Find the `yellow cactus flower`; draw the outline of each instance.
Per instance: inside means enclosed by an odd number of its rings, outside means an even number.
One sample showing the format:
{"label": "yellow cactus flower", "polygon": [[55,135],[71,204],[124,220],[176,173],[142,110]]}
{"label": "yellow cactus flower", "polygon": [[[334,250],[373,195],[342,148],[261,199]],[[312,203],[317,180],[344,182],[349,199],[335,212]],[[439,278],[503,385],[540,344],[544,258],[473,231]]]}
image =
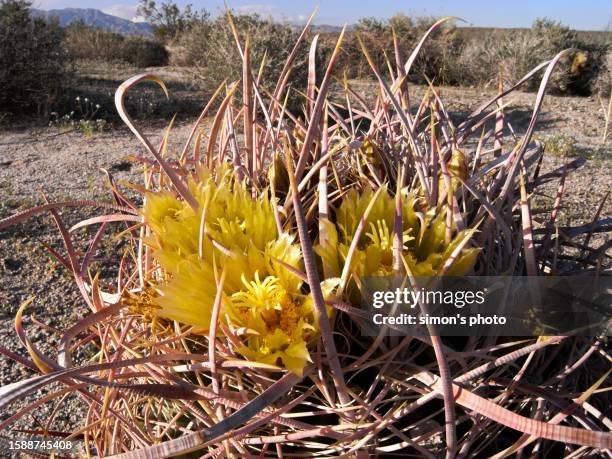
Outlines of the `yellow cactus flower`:
{"label": "yellow cactus flower", "polygon": [[[300,375],[310,358],[308,346],[318,334],[318,319],[310,296],[302,293],[302,281],[291,268],[301,269],[301,251],[292,234],[278,232],[270,199],[265,192],[254,198],[229,169],[218,171],[216,177],[205,169],[201,169],[198,182],[192,179],[188,187],[200,205],[197,213],[186,203],[168,192],[153,192],[146,195],[143,211],[145,221],[154,235],[147,243],[153,248],[153,255],[163,272],[163,278],[158,282],[155,313],[160,317],[191,325],[200,333],[208,333],[221,269],[225,270],[220,317],[231,329],[242,328],[247,329],[244,346],[235,350],[248,359],[268,364],[281,364],[290,371]],[[330,295],[333,289],[329,282],[323,284],[325,295]]]}
{"label": "yellow cactus flower", "polygon": [[[300,375],[307,361],[311,361],[307,345],[318,333],[316,311],[311,297],[306,295],[289,294],[275,276],[268,276],[262,282],[257,272],[254,280],[249,282],[243,279],[246,289],[232,295],[233,314],[235,315],[234,323],[246,327],[248,331],[247,345],[237,350],[241,354],[251,360],[264,363],[273,364],[280,358],[287,369]],[[322,283],[323,295],[328,298],[338,283],[334,280],[329,280]]]}
{"label": "yellow cactus flower", "polygon": [[[415,276],[435,276],[463,239],[469,235],[469,230],[459,231],[450,243],[445,240],[446,232],[446,214],[447,210],[444,206],[437,214],[419,212],[415,196],[403,189],[402,194],[402,211],[403,255],[410,269]],[[392,243],[395,201],[386,188],[376,198],[366,221],[366,228],[359,241],[351,263],[351,272],[359,277],[368,276],[386,276],[393,275],[393,248]],[[330,223],[326,227],[327,243],[317,246],[317,251],[326,266],[333,272],[339,273],[343,262],[346,258],[357,227],[368,206],[376,194],[369,188],[361,194],[353,189],[347,193],[336,212],[336,226]],[[477,248],[465,248],[453,263],[446,275],[465,275],[473,266],[478,252]]]}

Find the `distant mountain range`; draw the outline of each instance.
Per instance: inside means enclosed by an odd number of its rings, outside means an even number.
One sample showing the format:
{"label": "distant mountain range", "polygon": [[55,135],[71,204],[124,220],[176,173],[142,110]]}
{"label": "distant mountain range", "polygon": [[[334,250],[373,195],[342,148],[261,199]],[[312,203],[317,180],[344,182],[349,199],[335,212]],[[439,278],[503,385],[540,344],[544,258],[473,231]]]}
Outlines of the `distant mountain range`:
{"label": "distant mountain range", "polygon": [[[124,34],[152,35],[152,29],[150,25],[144,22],[135,22],[105,13],[97,9],[68,8],[60,9],[44,10],[32,8],[31,11],[32,15],[45,17],[49,18],[54,16],[58,17],[60,25],[64,27],[76,21],[82,20],[86,25],[98,27],[102,29]],[[313,31],[322,33],[339,32],[342,28],[341,26],[320,24],[322,25],[313,25]],[[295,28],[300,30],[304,25],[295,23]]]}
{"label": "distant mountain range", "polygon": [[61,9],[43,10],[31,8],[31,15],[46,17],[58,17],[60,26],[64,27],[76,21],[82,20],[87,26],[94,26],[106,30],[123,34],[129,34],[150,35],[152,32],[151,26],[143,22],[135,22],[108,14],[96,9],[67,8]]}
{"label": "distant mountain range", "polygon": [[[82,20],[86,25],[100,28],[104,30],[125,34],[152,35],[152,28],[148,23],[142,22],[135,22],[105,13],[97,9],[70,8],[46,10],[31,8],[31,14],[35,16],[46,17],[58,17],[60,26],[65,27],[76,21]],[[322,25],[313,25],[312,31],[320,33],[328,33],[339,32],[342,28],[341,26],[320,24]],[[297,29],[301,30],[303,24],[292,24]],[[349,26],[349,30],[353,27]]]}
{"label": "distant mountain range", "polygon": [[[312,31],[316,33],[338,33],[342,30],[342,26],[322,24],[319,25],[315,24],[312,27]],[[346,30],[352,30],[353,26],[349,25]],[[300,25],[301,28],[304,25]]]}

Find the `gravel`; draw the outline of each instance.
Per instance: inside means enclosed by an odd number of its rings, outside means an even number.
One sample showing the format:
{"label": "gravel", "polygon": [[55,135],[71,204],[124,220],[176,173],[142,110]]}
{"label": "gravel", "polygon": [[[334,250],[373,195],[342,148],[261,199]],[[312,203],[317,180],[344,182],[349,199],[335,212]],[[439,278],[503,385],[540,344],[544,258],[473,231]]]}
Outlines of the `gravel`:
{"label": "gravel", "polygon": [[[76,199],[110,199],[106,176],[100,169],[106,168],[117,181],[140,183],[142,168],[125,157],[131,155],[144,155],[144,150],[127,129],[115,129],[88,139],[79,133],[58,134],[47,129],[28,131],[7,130],[0,133],[0,219],[42,202],[41,190],[53,201]],[[47,244],[62,253],[63,245],[56,226],[50,214],[44,214],[0,232],[0,346],[22,355],[28,354],[15,335],[14,318],[19,306],[32,295],[36,299],[25,311],[25,327],[30,337],[47,355],[54,357],[59,335],[32,323],[33,317],[58,330],[66,329],[89,312],[70,274],[51,257],[41,243]],[[58,431],[71,431],[73,427],[82,424],[86,406],[79,397],[71,397],[62,403],[51,429]],[[34,372],[0,355],[0,386],[34,376]],[[41,428],[54,408],[54,404],[46,403],[32,415],[27,415],[15,426],[30,429]],[[94,211],[86,208],[71,208],[59,212],[68,226],[89,216]],[[10,406],[6,412],[0,412],[0,418],[4,419],[40,396],[39,392]],[[188,126],[177,126],[174,131],[180,139],[188,134]],[[155,142],[159,142],[161,129],[146,131]],[[84,357],[76,353],[73,357],[77,364]],[[13,439],[26,438],[17,433]]]}

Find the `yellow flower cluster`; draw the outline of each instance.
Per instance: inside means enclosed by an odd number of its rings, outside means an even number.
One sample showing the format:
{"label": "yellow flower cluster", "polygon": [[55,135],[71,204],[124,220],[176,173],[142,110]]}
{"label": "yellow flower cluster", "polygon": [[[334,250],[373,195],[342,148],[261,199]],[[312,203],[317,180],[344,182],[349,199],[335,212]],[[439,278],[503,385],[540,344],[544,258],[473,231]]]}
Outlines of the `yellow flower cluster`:
{"label": "yellow flower cluster", "polygon": [[[297,272],[302,270],[300,248],[292,234],[278,231],[271,200],[265,191],[254,196],[237,180],[234,172],[227,168],[212,173],[203,168],[198,173],[199,180],[191,179],[188,187],[200,206],[197,211],[169,191],[146,193],[143,216],[153,235],[147,241],[162,272],[156,282],[157,293],[152,296],[157,316],[194,326],[194,333],[209,333],[218,286],[222,284],[219,320],[231,330],[240,330],[243,345],[235,350],[251,361],[274,365],[281,364],[290,371],[300,375],[310,358],[308,346],[318,334],[318,317],[311,296],[303,292],[303,282]],[[366,223],[366,229],[361,236],[352,259],[351,272],[357,279],[363,276],[385,276],[393,274],[393,225],[395,201],[386,188],[377,195],[370,189],[360,194],[354,190],[349,191],[337,209],[335,222],[322,221],[327,238],[317,248],[328,278],[320,285],[327,300],[336,286],[359,222],[374,198]],[[447,239],[445,207],[437,212],[419,212],[415,196],[403,190],[402,201],[403,258],[415,276],[435,276],[459,244],[469,235],[467,231],[458,232],[449,243]],[[453,263],[447,275],[461,275],[472,269],[478,250],[466,247]],[[221,284],[222,270],[226,274]]]}
{"label": "yellow flower cluster", "polygon": [[[194,326],[198,333],[207,333],[211,324],[211,318],[222,270],[226,273],[222,288],[222,300],[219,320],[230,328],[244,330],[244,346],[236,350],[250,360],[273,365],[280,363],[290,371],[300,375],[310,358],[307,346],[318,335],[318,320],[311,296],[302,292],[302,281],[291,268],[301,270],[301,251],[293,236],[285,232],[278,233],[270,198],[264,192],[253,198],[248,190],[237,181],[233,172],[227,169],[216,172],[216,177],[207,170],[199,170],[199,180],[190,180],[189,189],[200,205],[196,213],[189,205],[168,191],[147,193],[143,210],[144,219],[154,235],[147,242],[154,250],[153,254],[164,274],[158,288],[159,295],[155,298],[158,316]],[[322,285],[325,295],[331,294],[334,284],[326,281]]]}
{"label": "yellow flower cluster", "polygon": [[[336,214],[336,224],[326,223],[327,239],[324,245],[317,246],[317,251],[332,273],[340,273],[359,223],[372,199],[376,198],[366,221],[366,228],[359,241],[351,262],[351,273],[359,277],[368,276],[386,276],[393,275],[393,233],[395,200],[385,187],[378,196],[369,188],[361,194],[351,188],[341,203]],[[416,197],[404,190],[402,194],[402,232],[403,246],[402,255],[414,276],[435,276],[457,247],[468,234],[469,230],[459,231],[449,243],[446,239],[446,207],[425,213],[417,211]],[[465,248],[454,262],[446,275],[465,275],[473,266],[478,252],[477,248]]]}

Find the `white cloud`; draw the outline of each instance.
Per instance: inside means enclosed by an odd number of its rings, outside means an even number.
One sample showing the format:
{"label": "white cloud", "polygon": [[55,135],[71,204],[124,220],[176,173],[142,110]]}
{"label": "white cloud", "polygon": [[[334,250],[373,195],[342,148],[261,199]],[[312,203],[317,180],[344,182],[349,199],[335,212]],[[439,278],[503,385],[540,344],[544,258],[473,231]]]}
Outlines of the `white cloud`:
{"label": "white cloud", "polygon": [[241,5],[234,8],[238,13],[249,14],[272,15],[278,14],[278,10],[274,5],[268,4],[244,4],[246,5]]}
{"label": "white cloud", "polygon": [[119,17],[121,18],[138,22],[137,11],[138,5],[117,4],[107,7],[101,9],[104,13]]}
{"label": "white cloud", "polygon": [[289,16],[284,17],[287,21],[297,23],[305,23],[307,20],[309,16],[301,14],[297,15]]}
{"label": "white cloud", "polygon": [[243,14],[258,14],[264,17],[270,17],[275,20],[278,21],[293,23],[303,23],[308,19],[307,15],[300,14],[296,15],[288,15],[279,10],[277,6],[265,3],[258,3],[256,4],[247,4],[238,6],[233,9],[238,13]]}

